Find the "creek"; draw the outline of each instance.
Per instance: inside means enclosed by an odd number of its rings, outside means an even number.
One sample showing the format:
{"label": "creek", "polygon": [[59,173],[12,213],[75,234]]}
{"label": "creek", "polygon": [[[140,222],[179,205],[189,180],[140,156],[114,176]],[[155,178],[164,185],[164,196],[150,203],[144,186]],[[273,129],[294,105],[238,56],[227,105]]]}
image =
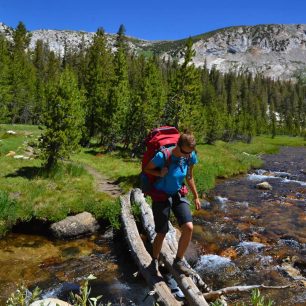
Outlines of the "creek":
{"label": "creek", "polygon": [[[280,290],[266,290],[261,293],[275,301],[275,305],[306,305],[306,148],[291,148],[283,147],[277,155],[263,155],[264,164],[262,169],[253,170],[249,174],[225,180],[219,180],[216,186],[209,194],[209,203],[203,204],[203,209],[194,213],[194,222],[193,247],[197,254],[193,259],[192,265],[213,289],[237,285],[263,284],[276,286],[291,284],[291,288]],[[40,230],[26,230],[17,228],[0,241],[0,305],[4,305],[8,296],[22,283],[31,289],[38,285],[43,291],[43,297],[58,297],[66,300],[69,291],[77,291],[81,280],[92,273],[98,278],[90,283],[93,296],[102,295],[103,303],[110,302],[114,305],[152,305],[152,299],[147,296],[148,290],[142,278],[132,275],[137,271],[121,233],[115,233],[110,229],[104,229],[94,235],[72,240],[57,240],[51,238]],[[229,295],[229,305],[249,301],[250,293]],[[255,185],[266,180],[272,186],[272,190],[257,189]]]}
{"label": "creek", "polygon": [[[268,298],[274,300],[275,305],[306,305],[306,148],[283,147],[277,155],[263,155],[264,164],[261,169],[253,170],[249,174],[218,182],[216,188],[209,193],[209,203],[205,205],[204,209],[195,213],[193,242],[197,245],[199,258],[195,264],[196,268],[206,282],[214,289],[232,286],[262,284],[274,286],[291,284],[292,288],[277,290],[265,290],[261,292]],[[246,294],[232,295],[229,299],[232,303],[246,301],[250,294]],[[257,183],[268,182],[273,189],[264,190],[256,188]]]}
{"label": "creek", "polygon": [[94,235],[71,240],[60,240],[52,239],[47,235],[37,235],[32,232],[41,232],[32,228],[11,233],[4,238],[0,240],[0,305],[4,305],[9,295],[16,290],[17,286],[23,284],[31,290],[37,286],[43,290],[42,298],[57,297],[67,301],[70,292],[78,293],[80,283],[92,273],[97,279],[90,282],[91,294],[92,298],[102,295],[103,306],[110,302],[114,305],[152,305],[152,298],[147,296],[148,290],[142,278],[133,276],[137,269],[129,253],[121,232],[113,233],[112,229],[102,230]]}

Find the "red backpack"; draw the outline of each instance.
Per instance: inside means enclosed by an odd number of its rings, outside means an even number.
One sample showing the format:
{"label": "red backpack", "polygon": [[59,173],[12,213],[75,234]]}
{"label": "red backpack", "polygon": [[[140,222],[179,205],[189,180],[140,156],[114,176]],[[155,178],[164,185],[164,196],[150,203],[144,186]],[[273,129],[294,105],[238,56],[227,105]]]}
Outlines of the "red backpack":
{"label": "red backpack", "polygon": [[144,173],[143,168],[148,164],[158,151],[160,151],[163,153],[165,160],[165,165],[168,166],[170,162],[171,152],[169,148],[176,145],[180,136],[180,134],[175,127],[167,126],[163,126],[158,128],[151,130],[145,140],[146,150],[143,156],[142,161],[142,172],[140,178],[141,184],[141,188],[144,194],[151,196],[153,200],[158,201],[163,201],[169,198],[167,194],[154,188],[154,183],[160,178],[156,176],[150,174]]}

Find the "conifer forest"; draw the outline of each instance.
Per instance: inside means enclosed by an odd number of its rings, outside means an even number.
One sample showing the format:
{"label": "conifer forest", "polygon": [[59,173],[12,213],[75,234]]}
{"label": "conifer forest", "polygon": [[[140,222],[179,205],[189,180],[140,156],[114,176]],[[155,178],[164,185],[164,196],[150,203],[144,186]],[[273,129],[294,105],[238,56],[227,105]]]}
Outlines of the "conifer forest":
{"label": "conifer forest", "polygon": [[197,68],[192,63],[193,52],[191,39],[187,39],[183,52],[183,62],[161,59],[157,56],[146,56],[146,54],[136,54],[129,50],[123,24],[118,30],[115,48],[108,47],[104,29],[98,29],[91,45],[87,47],[81,43],[77,50],[66,47],[64,56],[60,56],[51,51],[45,42],[37,41],[34,51],[29,50],[30,34],[21,21],[14,31],[12,42],[0,36],[0,123],[41,125],[44,129],[41,142],[42,148],[45,148],[49,165],[54,163],[48,152],[52,151],[55,160],[58,152],[55,139],[64,143],[69,142],[69,151],[74,150],[80,145],[88,145],[91,138],[95,138],[101,146],[111,151],[117,145],[137,151],[141,150],[143,140],[150,129],[162,125],[173,125],[181,130],[188,128],[194,132],[198,142],[212,144],[217,140],[231,141],[237,139],[250,142],[254,135],[269,134],[273,137],[278,134],[306,136],[306,80],[302,78],[292,81],[273,80],[249,73],[232,73],[222,74],[215,69]]}

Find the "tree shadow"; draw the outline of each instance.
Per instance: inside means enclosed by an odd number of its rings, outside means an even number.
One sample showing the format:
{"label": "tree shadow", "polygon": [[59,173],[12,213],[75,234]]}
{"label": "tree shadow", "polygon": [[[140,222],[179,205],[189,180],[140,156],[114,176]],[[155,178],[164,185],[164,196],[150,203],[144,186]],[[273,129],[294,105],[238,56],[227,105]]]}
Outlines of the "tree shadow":
{"label": "tree shadow", "polygon": [[94,156],[100,156],[113,153],[116,157],[118,157],[122,159],[126,162],[138,162],[141,157],[141,155],[136,154],[130,149],[126,149],[119,147],[115,147],[117,148],[111,151],[101,147],[96,147],[98,148],[90,148],[84,151],[85,154],[88,154]]}
{"label": "tree shadow", "polygon": [[140,185],[140,180],[139,175],[131,175],[127,176],[121,176],[116,180],[113,182],[116,184],[121,184],[121,183],[125,184],[132,185],[133,188],[141,186]]}
{"label": "tree shadow", "polygon": [[5,177],[8,178],[21,177],[26,178],[30,180],[35,178],[39,176],[42,176],[43,172],[43,168],[35,166],[33,167],[22,167],[18,169],[14,172],[6,175]]}
{"label": "tree shadow", "polygon": [[89,149],[84,151],[85,154],[89,154],[95,156],[100,153],[104,153],[101,151],[100,151],[93,149]]}

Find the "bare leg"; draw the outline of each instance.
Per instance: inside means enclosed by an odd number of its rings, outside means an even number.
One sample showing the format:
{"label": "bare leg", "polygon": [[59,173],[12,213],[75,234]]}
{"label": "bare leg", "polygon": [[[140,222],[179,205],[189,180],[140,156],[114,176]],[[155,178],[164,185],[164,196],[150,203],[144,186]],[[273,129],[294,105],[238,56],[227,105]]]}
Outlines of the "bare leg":
{"label": "bare leg", "polygon": [[164,233],[157,233],[153,243],[153,253],[152,251],[153,258],[158,259],[159,257],[160,252],[162,247],[163,241],[165,237],[166,234]]}
{"label": "bare leg", "polygon": [[187,222],[181,226],[181,236],[178,244],[178,248],[176,257],[180,259],[182,259],[183,258],[190,241],[192,236],[193,228],[193,223],[191,222]]}

